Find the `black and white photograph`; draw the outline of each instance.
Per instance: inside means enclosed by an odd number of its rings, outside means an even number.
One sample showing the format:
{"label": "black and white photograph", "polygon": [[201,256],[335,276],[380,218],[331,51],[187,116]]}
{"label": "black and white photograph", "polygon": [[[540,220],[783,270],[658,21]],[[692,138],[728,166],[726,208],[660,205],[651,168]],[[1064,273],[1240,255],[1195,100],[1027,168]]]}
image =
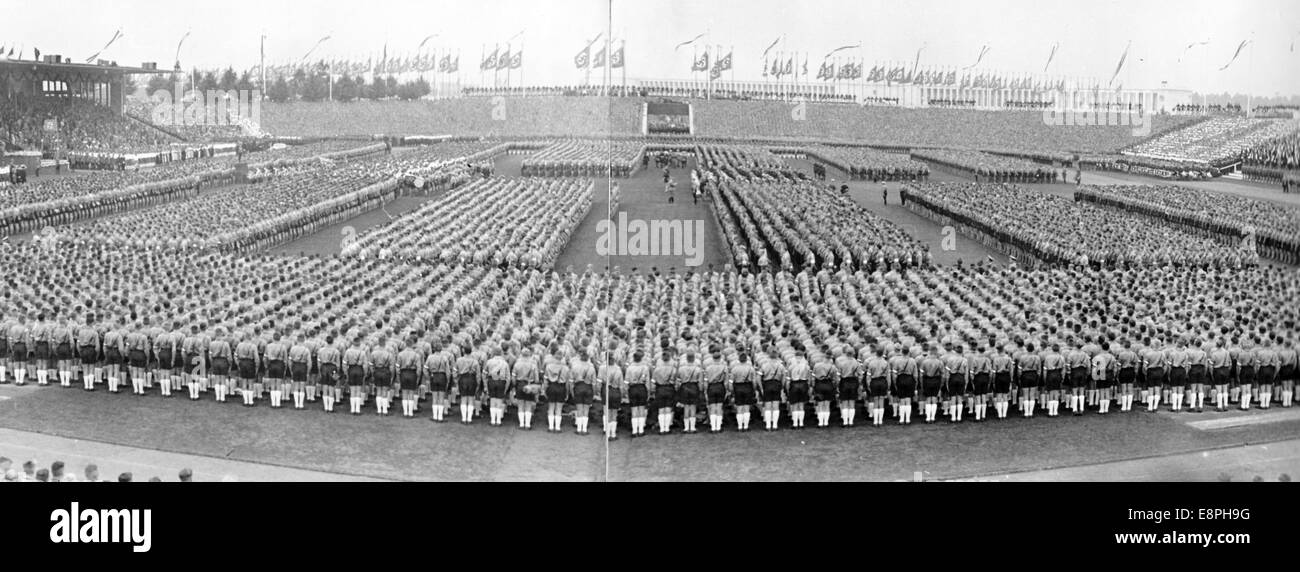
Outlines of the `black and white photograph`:
{"label": "black and white photograph", "polygon": [[[596,0],[280,1],[49,0],[0,6],[0,478],[5,482],[148,482],[347,483],[346,496],[383,482],[698,482],[1279,483],[1300,475],[1300,407],[1295,407],[1300,306],[1300,5],[1291,0],[1079,2],[1012,0]],[[85,542],[85,528],[54,526],[49,542]],[[853,502],[825,499],[828,513],[857,514]],[[1199,496],[1181,509],[1235,509]],[[1016,504],[1019,484],[997,494]],[[964,493],[945,510],[966,512]]]}

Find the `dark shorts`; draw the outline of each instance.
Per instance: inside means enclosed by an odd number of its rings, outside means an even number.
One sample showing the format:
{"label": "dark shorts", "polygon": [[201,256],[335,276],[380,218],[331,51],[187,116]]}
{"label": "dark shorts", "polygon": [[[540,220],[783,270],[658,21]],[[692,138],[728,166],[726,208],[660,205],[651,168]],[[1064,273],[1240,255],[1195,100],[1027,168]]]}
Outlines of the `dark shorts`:
{"label": "dark shorts", "polygon": [[782,386],[780,380],[762,380],[762,400],[765,402],[773,402],[781,400],[781,396]]}
{"label": "dark shorts", "polygon": [[972,392],[977,395],[985,395],[989,393],[991,388],[990,377],[988,373],[980,373],[973,376],[971,384],[972,386]]}
{"label": "dark shorts", "polygon": [[1136,378],[1136,371],[1132,368],[1124,368],[1119,370],[1117,381],[1121,384],[1133,384]]}
{"label": "dark shorts", "polygon": [[43,342],[38,342],[34,344],[33,358],[40,360],[49,359],[51,355],[49,343]]}
{"label": "dark shorts", "polygon": [[375,369],[372,374],[372,384],[378,388],[382,389],[387,388],[391,388],[392,384],[392,372],[387,367]]}
{"label": "dark shorts", "polygon": [[[492,399],[506,399],[506,386],[511,384],[505,380],[494,380],[490,377],[487,381],[487,398]],[[415,389],[415,370],[411,369],[411,387],[408,389]],[[406,377],[402,377],[402,389],[407,389]],[[407,372],[402,372],[403,376]]]}
{"label": "dark shorts", "polygon": [[1020,379],[1020,386],[1023,388],[1038,388],[1040,380],[1039,372],[1035,371],[1022,372]]}
{"label": "dark shorts", "polygon": [[56,347],[55,354],[55,358],[59,360],[69,360],[73,358],[72,345],[65,343],[61,343]]}
{"label": "dark shorts", "polygon": [[429,374],[428,384],[430,392],[446,392],[448,388],[448,377],[446,373],[442,372],[434,372]]}
{"label": "dark shorts", "polygon": [[632,384],[628,386],[628,394],[629,404],[634,407],[643,407],[647,406],[649,399],[647,385],[638,383],[639,384]]}
{"label": "dark shorts", "polygon": [[1205,366],[1201,365],[1194,365],[1190,367],[1188,374],[1188,385],[1203,385],[1207,383],[1207,372]]}
{"label": "dark shorts", "polygon": [[459,376],[457,385],[461,397],[471,397],[477,393],[478,387],[478,382],[473,373],[464,373]]}
{"label": "dark shorts", "polygon": [[1007,371],[1001,371],[994,374],[994,392],[1002,394],[1009,393],[1011,384],[1011,372]]}
{"label": "dark shorts", "polygon": [[872,398],[884,398],[888,393],[889,386],[887,377],[877,377],[868,379],[867,386],[868,395]]}
{"label": "dark shorts", "polygon": [[1058,369],[1054,370],[1047,370],[1044,375],[1044,382],[1043,386],[1046,391],[1056,391],[1061,389],[1063,385],[1063,380],[1064,376],[1062,370]]}
{"label": "dark shorts", "polygon": [[148,362],[146,353],[142,350],[131,350],[128,352],[129,366],[135,368],[142,368],[146,367]]}
{"label": "dark shorts", "polygon": [[1070,369],[1068,380],[1068,386],[1072,388],[1084,388],[1088,386],[1089,376],[1087,368],[1079,367]]}
{"label": "dark shorts", "polygon": [[685,405],[695,405],[699,403],[700,399],[700,386],[698,382],[686,382],[679,385],[677,391],[677,401]]}
{"label": "dark shorts", "polygon": [[1251,385],[1255,383],[1256,372],[1254,366],[1244,366],[1239,368],[1238,379],[1239,384],[1244,385]]}
{"label": "dark shorts", "polygon": [[399,372],[398,376],[401,389],[411,391],[418,389],[419,383],[418,374],[415,369],[404,369]]}
{"label": "dark shorts", "polygon": [[594,392],[594,388],[592,384],[587,382],[574,382],[572,391],[574,403],[578,405],[589,405],[593,402]]}
{"label": "dark shorts", "polygon": [[1281,367],[1279,371],[1279,379],[1283,381],[1295,381],[1297,378],[1297,368],[1293,365],[1288,364]]}
{"label": "dark shorts", "polygon": [[949,376],[946,386],[946,390],[949,396],[957,397],[965,395],[966,391],[966,381],[965,376],[958,374],[954,374]]}
{"label": "dark shorts", "polygon": [[238,370],[238,374],[241,379],[250,380],[256,378],[256,367],[255,362],[251,359],[239,359],[237,362]]}
{"label": "dark shorts", "polygon": [[223,357],[216,357],[212,359],[212,375],[225,376],[229,374],[230,370],[230,364],[228,359]]}
{"label": "dark shorts", "polygon": [[332,363],[327,363],[321,365],[321,372],[319,381],[321,385],[330,386],[334,386],[337,382],[337,366]]}
{"label": "dark shorts", "polygon": [[813,393],[817,401],[830,401],[835,400],[836,394],[836,385],[831,379],[817,379],[813,385]]}
{"label": "dark shorts", "polygon": [[306,382],[309,370],[309,364],[302,362],[292,362],[290,365],[290,375],[293,382]]}
{"label": "dark shorts", "polygon": [[561,403],[566,401],[568,397],[568,390],[564,383],[552,382],[546,385],[545,394],[548,402],[557,403]]}
{"label": "dark shorts", "polygon": [[606,408],[617,409],[621,406],[623,396],[622,388],[606,385],[606,394],[604,399]]}
{"label": "dark shorts", "polygon": [[1257,379],[1260,384],[1271,384],[1274,379],[1274,375],[1275,371],[1273,366],[1261,366],[1257,371]]}
{"label": "dark shorts", "polygon": [[28,350],[26,345],[21,343],[12,344],[12,361],[20,363],[28,360]]}
{"label": "dark shorts", "polygon": [[806,380],[792,380],[790,383],[787,397],[790,404],[807,403],[809,396],[809,382]]}
{"label": "dark shorts", "polygon": [[857,378],[849,377],[840,379],[838,389],[838,399],[842,401],[853,401],[859,399],[860,383]]}
{"label": "dark shorts", "polygon": [[921,389],[923,397],[930,398],[938,396],[943,385],[942,377],[937,376],[922,376]]}
{"label": "dark shorts", "polygon": [[174,364],[174,356],[172,352],[168,350],[160,350],[158,353],[158,366],[162,369],[171,369]]}
{"label": "dark shorts", "polygon": [[1217,385],[1228,385],[1231,380],[1230,368],[1226,367],[1220,367],[1218,368],[1214,368],[1212,374],[1213,383]]}
{"label": "dark shorts", "polygon": [[[105,351],[105,360],[108,365],[120,365],[125,362],[120,352],[116,349],[109,349]],[[19,346],[15,346],[16,350]],[[16,351],[14,355],[18,355]]]}
{"label": "dark shorts", "polygon": [[709,404],[720,404],[724,403],[726,395],[726,388],[724,383],[720,382],[708,383],[706,390],[706,399]]}
{"label": "dark shorts", "polygon": [[753,406],[756,402],[755,388],[752,382],[741,382],[733,384],[734,403],[738,406]]}
{"label": "dark shorts", "polygon": [[91,365],[95,363],[97,355],[96,348],[93,346],[84,346],[79,349],[80,357],[83,365]]}
{"label": "dark shorts", "polygon": [[916,380],[911,374],[899,374],[895,381],[895,395],[900,398],[914,398],[916,391]]}
{"label": "dark shorts", "polygon": [[1152,387],[1160,387],[1164,385],[1165,379],[1165,373],[1163,369],[1154,368],[1146,370],[1146,377],[1145,375],[1146,382],[1145,387],[1151,388]]}
{"label": "dark shorts", "polygon": [[1188,376],[1185,368],[1179,367],[1171,368],[1168,374],[1169,383],[1171,387],[1185,387],[1188,383]]}
{"label": "dark shorts", "polygon": [[286,364],[281,360],[273,360],[267,363],[266,374],[266,378],[277,380],[284,379],[286,372]]}
{"label": "dark shorts", "polygon": [[349,365],[346,370],[347,382],[348,386],[360,386],[364,384],[365,378],[364,367],[360,365]]}
{"label": "dark shorts", "polygon": [[667,383],[656,384],[655,398],[658,407],[662,408],[675,406],[676,400],[676,387]]}

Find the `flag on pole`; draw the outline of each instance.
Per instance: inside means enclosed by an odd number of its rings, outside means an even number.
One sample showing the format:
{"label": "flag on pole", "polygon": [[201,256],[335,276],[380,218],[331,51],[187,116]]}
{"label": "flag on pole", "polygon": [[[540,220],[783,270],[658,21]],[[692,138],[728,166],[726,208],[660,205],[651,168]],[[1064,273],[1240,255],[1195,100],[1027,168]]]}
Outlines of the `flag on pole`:
{"label": "flag on pole", "polygon": [[688,45],[692,44],[705,36],[707,34],[699,34],[694,38],[690,40],[686,41],[680,43],[675,46],[674,51]]}
{"label": "flag on pole", "polygon": [[[86,63],[91,63],[102,53],[108,49],[111,45],[123,36],[122,31],[118,29],[108,43],[100,50],[86,59]],[[12,47],[9,55],[13,56]],[[19,54],[19,59],[21,59],[21,51]]]}
{"label": "flag on pole", "polygon": [[597,68],[604,67],[606,62],[606,49],[603,45],[596,53],[593,59],[591,68]]}
{"label": "flag on pole", "polygon": [[832,55],[843,50],[859,48],[861,47],[861,43],[858,44],[841,46],[827,53],[826,57],[824,58],[828,58]]}
{"label": "flag on pole", "polygon": [[989,45],[982,45],[979,55],[975,63],[964,69],[971,69],[979,65],[990,50]]}
{"label": "flag on pole", "polygon": [[1179,63],[1186,55],[1189,51],[1195,47],[1209,44],[1209,39],[1207,38],[1206,40],[1198,42],[1193,42],[1188,44],[1178,59]]}
{"label": "flag on pole", "polygon": [[621,42],[619,48],[612,53],[609,59],[609,68],[620,68],[624,67],[624,51],[625,43]]}
{"label": "flag on pole", "polygon": [[1048,68],[1052,62],[1059,46],[1059,42],[1054,43],[1050,51],[1049,56],[1042,71],[1047,72]]}
{"label": "flag on pole", "polygon": [[514,52],[514,53],[511,57],[509,64],[509,69],[520,69],[522,65],[522,50]]}
{"label": "flag on pole", "polygon": [[590,48],[604,33],[600,33],[585,45],[585,46],[574,58],[575,67],[578,69],[583,69],[589,66],[591,57]]}
{"label": "flag on pole", "polygon": [[762,56],[765,62],[767,61],[767,58],[771,50],[779,43],[783,36],[780,36],[774,40],[764,51]]}
{"label": "flag on pole", "polygon": [[703,71],[708,71],[710,58],[707,49],[706,49],[692,65],[691,72]]}
{"label": "flag on pole", "polygon": [[1131,39],[1126,46],[1126,47],[1108,84],[1113,83],[1122,69],[1124,65],[1131,46]]}
{"label": "flag on pole", "polygon": [[[306,60],[322,43],[330,39],[330,35],[326,35],[320,39],[313,46],[302,58],[302,60]],[[179,52],[179,45],[178,47],[178,54]]]}
{"label": "flag on pole", "polygon": [[1239,45],[1230,61],[1222,67],[1221,67],[1219,71],[1223,71],[1227,69],[1231,64],[1235,62],[1244,48],[1249,42],[1249,40],[1243,40]]}
{"label": "flag on pole", "polygon": [[481,63],[481,70],[495,70],[498,59],[499,47],[494,47],[494,51],[484,58],[484,59]]}

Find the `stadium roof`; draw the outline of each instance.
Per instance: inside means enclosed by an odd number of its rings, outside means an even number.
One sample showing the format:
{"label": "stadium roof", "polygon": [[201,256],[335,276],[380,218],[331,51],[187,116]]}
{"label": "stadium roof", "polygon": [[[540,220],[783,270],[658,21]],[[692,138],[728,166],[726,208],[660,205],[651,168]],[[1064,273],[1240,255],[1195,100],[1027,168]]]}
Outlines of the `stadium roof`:
{"label": "stadium roof", "polygon": [[75,63],[50,63],[31,60],[14,60],[0,59],[0,72],[10,71],[53,72],[65,72],[88,73],[102,72],[110,74],[155,74],[172,73],[171,69],[148,69],[140,67]]}

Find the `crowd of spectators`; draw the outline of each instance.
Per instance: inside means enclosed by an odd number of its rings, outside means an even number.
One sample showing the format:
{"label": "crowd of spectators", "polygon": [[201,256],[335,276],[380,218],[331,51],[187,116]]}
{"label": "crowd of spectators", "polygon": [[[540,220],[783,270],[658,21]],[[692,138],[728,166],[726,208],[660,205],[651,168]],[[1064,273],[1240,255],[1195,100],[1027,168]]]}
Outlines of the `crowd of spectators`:
{"label": "crowd of spectators", "polygon": [[940,223],[960,225],[963,231],[1029,264],[1053,266],[1089,266],[1141,268],[1171,266],[1236,269],[1257,264],[1258,256],[1251,245],[1215,232],[1184,227],[1119,210],[1103,208],[1015,185],[984,183],[920,183],[906,185],[907,207]]}
{"label": "crowd of spectators", "polygon": [[1213,117],[1182,129],[1170,132],[1131,147],[1127,154],[1170,160],[1202,163],[1214,167],[1221,167],[1238,161],[1246,150],[1295,128],[1286,122],[1272,119],[1250,119],[1243,117]]}
{"label": "crowd of spectators", "polygon": [[600,136],[610,134],[640,134],[642,105],[630,99],[611,100],[599,98],[539,96],[503,98],[473,97],[412,101],[359,101],[350,103],[266,102],[262,107],[262,128],[269,133],[300,136],[369,135],[377,133],[400,135],[444,135],[486,137],[525,136]]}
{"label": "crowd of spectators", "polygon": [[1224,235],[1228,240],[1240,240],[1249,236],[1260,256],[1292,264],[1300,264],[1300,209],[1270,201],[1259,200],[1191,187],[1136,185],[1085,185],[1076,190],[1075,195],[1078,199],[1125,210],[1198,232]]}
{"label": "crowd of spectators", "polygon": [[[108,482],[101,477],[100,468],[95,462],[85,464],[79,477],[75,471],[70,471],[68,465],[64,461],[56,460],[47,468],[39,467],[34,459],[27,460],[19,467],[15,467],[12,459],[0,455],[0,477],[6,482],[61,482],[65,483],[84,482]],[[184,467],[177,473],[178,482],[193,482],[193,470]],[[136,482],[133,472],[121,472],[114,482]],[[159,476],[153,476],[147,482],[163,482]]]}
{"label": "crowd of spectators", "polygon": [[[58,97],[37,97],[10,95],[0,107],[0,140],[6,140],[19,147],[52,152],[56,147],[64,151],[109,151],[118,152],[155,150],[177,140],[167,134],[117,113],[108,108],[80,98]],[[46,131],[47,121],[58,130],[52,132]]]}
{"label": "crowd of spectators", "polygon": [[[1139,141],[1130,126],[1110,125],[1078,129],[1064,128],[1046,123],[1041,112],[1008,110],[1000,111],[965,109],[919,109],[883,106],[849,106],[808,103],[803,113],[794,117],[788,103],[763,101],[741,102],[718,100],[692,100],[696,136],[705,137],[796,139],[917,147],[942,147],[1008,151],[1110,153]],[[1152,133],[1162,132],[1195,119],[1187,116],[1152,115]]]}

